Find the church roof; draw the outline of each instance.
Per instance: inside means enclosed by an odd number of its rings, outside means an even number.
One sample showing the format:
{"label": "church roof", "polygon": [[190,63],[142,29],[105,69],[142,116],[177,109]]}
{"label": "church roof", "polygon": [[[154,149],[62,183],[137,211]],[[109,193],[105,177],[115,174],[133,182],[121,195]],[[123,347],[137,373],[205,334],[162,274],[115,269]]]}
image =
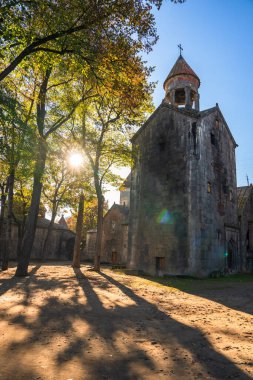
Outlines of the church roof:
{"label": "church roof", "polygon": [[[37,221],[37,228],[48,228],[50,224],[50,220],[47,220],[49,219],[39,217]],[[56,223],[53,224],[53,229],[56,230],[65,230],[74,234],[75,233],[67,228],[69,227],[65,228],[63,225]]]}
{"label": "church roof", "polygon": [[114,203],[111,207],[107,212],[105,216],[104,215],[104,219],[108,218],[110,215],[112,210],[117,210],[122,214],[125,219],[120,223],[123,224],[128,224],[129,208],[127,206]]}
{"label": "church roof", "polygon": [[65,219],[63,215],[62,215],[59,221],[58,222],[59,225],[66,229],[68,229],[68,226]]}
{"label": "church roof", "polygon": [[166,100],[163,100],[163,101],[158,107],[149,117],[146,121],[136,132],[132,137],[130,141],[133,143],[136,138],[140,135],[149,124],[150,123],[152,119],[154,119],[161,109],[166,108],[174,111],[181,114],[193,117],[194,118],[198,118],[200,113],[197,111],[193,109],[189,110],[184,108],[179,108],[166,102]]}
{"label": "church roof", "polygon": [[186,75],[184,74],[190,75],[194,77],[198,80],[200,86],[200,80],[196,73],[195,73],[189,65],[181,55],[180,55],[176,62],[172,68],[164,83],[164,87],[165,85],[165,83],[170,79],[175,76],[182,75]]}
{"label": "church roof", "polygon": [[216,106],[206,110],[200,111],[200,114],[201,118],[207,117],[208,116],[214,112],[217,112],[218,110],[220,117],[221,117],[228,132],[233,142],[235,147],[238,147],[238,145],[235,140],[222,113],[219,107],[218,103],[216,103]]}

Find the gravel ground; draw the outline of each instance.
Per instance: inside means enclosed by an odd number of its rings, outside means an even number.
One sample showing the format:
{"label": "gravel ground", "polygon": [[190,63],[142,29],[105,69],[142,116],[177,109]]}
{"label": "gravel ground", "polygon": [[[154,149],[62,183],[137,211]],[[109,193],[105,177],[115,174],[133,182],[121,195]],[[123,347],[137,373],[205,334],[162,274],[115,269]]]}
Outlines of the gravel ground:
{"label": "gravel ground", "polygon": [[15,267],[0,275],[0,380],[56,380],[64,380],[179,379],[253,379],[253,276],[206,280],[163,280],[133,276],[103,268],[100,273],[94,272],[86,265],[74,270],[68,264],[52,263],[46,265],[34,264],[30,266],[30,277],[22,278],[14,278]]}

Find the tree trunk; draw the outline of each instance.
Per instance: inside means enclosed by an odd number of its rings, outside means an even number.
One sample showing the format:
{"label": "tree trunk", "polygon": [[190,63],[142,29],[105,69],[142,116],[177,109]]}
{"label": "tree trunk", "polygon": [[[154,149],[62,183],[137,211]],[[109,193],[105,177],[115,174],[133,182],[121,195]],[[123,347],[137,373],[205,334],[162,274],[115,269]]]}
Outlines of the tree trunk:
{"label": "tree trunk", "polygon": [[6,230],[4,220],[4,214],[5,210],[6,198],[5,184],[1,184],[1,202],[0,221],[0,258],[2,258],[2,261],[5,254],[6,247],[5,246],[6,240],[5,236]]}
{"label": "tree trunk", "polygon": [[38,147],[39,152],[37,160],[35,164],[33,187],[32,199],[27,218],[26,222],[25,231],[21,246],[21,252],[15,276],[24,276],[29,275],[27,271],[30,259],[33,244],[35,236],[37,220],[39,211],[41,193],[42,189],[42,177],[44,172],[47,150],[46,145],[46,141],[40,136]]}
{"label": "tree trunk", "polygon": [[6,201],[5,184],[1,184],[1,203],[0,218],[0,222],[4,220],[4,213]]}
{"label": "tree trunk", "polygon": [[96,248],[94,264],[94,270],[96,271],[100,271],[100,261],[102,245],[103,222],[103,214],[104,202],[104,198],[102,194],[101,189],[98,195],[97,193],[98,204],[97,223],[97,231],[96,244]]}
{"label": "tree trunk", "polygon": [[22,209],[23,209],[22,214],[22,218],[21,223],[18,223],[18,239],[16,253],[17,260],[18,262],[21,256],[21,248],[22,240],[24,236],[26,220],[26,204],[27,203],[23,202]]}
{"label": "tree trunk", "polygon": [[75,240],[74,251],[72,267],[75,268],[80,268],[80,247],[82,235],[83,222],[84,206],[84,195],[82,192],[80,195],[79,203],[77,220],[76,229],[76,236]]}
{"label": "tree trunk", "polygon": [[4,271],[8,269],[9,258],[11,245],[11,236],[12,224],[13,204],[13,192],[14,188],[15,172],[15,168],[11,165],[10,172],[8,179],[8,202],[7,223],[7,228],[5,236],[6,240],[6,247],[5,251],[3,255],[2,266],[2,271]]}

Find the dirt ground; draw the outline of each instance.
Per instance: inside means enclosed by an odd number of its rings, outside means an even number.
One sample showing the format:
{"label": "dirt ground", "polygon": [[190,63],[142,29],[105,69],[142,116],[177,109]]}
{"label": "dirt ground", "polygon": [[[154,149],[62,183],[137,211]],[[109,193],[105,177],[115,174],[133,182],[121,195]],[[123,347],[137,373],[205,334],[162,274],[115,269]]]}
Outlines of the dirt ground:
{"label": "dirt ground", "polygon": [[167,279],[162,281],[166,286],[159,283],[160,279],[132,276],[102,268],[102,272],[98,274],[92,271],[85,265],[75,271],[68,265],[58,264],[42,265],[34,264],[30,266],[31,276],[24,278],[14,278],[14,268],[0,275],[0,380],[24,380],[70,380],[173,379],[253,379],[253,276],[209,280]]}

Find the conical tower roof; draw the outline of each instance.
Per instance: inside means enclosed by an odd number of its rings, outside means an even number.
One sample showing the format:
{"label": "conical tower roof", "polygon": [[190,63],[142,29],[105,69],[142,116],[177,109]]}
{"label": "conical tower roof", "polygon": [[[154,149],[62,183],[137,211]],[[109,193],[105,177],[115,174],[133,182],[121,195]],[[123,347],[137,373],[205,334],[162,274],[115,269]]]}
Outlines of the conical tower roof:
{"label": "conical tower roof", "polygon": [[195,73],[189,65],[182,56],[181,54],[172,68],[164,83],[164,89],[165,87],[165,83],[170,79],[176,76],[183,75],[190,75],[197,79],[199,87],[200,85],[200,80],[196,73]]}
{"label": "conical tower roof", "polygon": [[58,220],[58,224],[62,226],[64,229],[68,229],[68,226],[66,221],[63,215],[62,215],[59,221]]}

